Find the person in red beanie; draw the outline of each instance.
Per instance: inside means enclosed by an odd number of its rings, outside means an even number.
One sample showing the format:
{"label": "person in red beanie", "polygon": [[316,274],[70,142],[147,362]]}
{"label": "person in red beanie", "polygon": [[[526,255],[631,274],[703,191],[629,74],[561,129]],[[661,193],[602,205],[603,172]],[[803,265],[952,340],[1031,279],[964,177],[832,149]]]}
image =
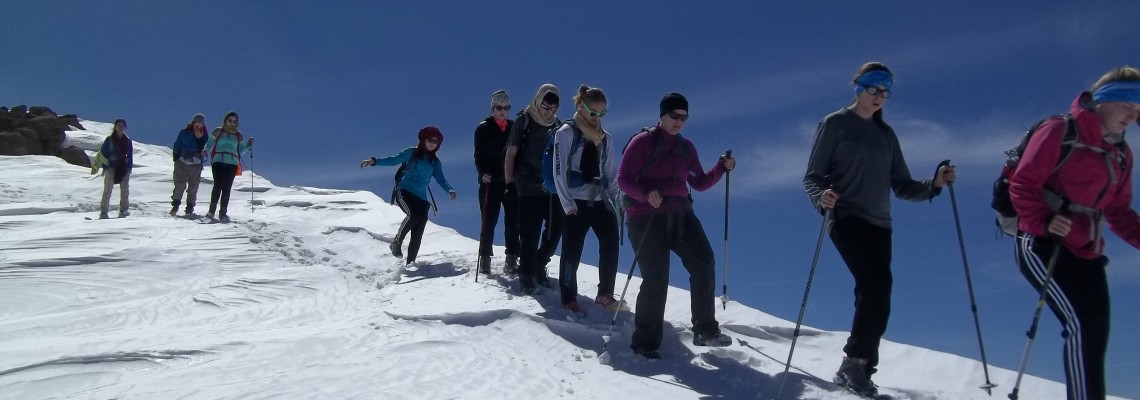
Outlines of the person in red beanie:
{"label": "person in red beanie", "polygon": [[443,135],[439,129],[433,126],[429,126],[420,130],[418,136],[419,142],[416,147],[410,147],[393,156],[382,158],[371,157],[360,164],[361,169],[368,166],[386,166],[405,165],[405,170],[397,185],[397,202],[406,215],[390,247],[393,255],[397,257],[403,257],[401,248],[404,237],[410,232],[411,236],[405,265],[414,265],[425,227],[428,220],[428,212],[431,205],[429,201],[428,186],[433,177],[438,185],[449,193],[451,200],[456,199],[457,193],[445,178],[442,165],[436,154],[443,141]]}

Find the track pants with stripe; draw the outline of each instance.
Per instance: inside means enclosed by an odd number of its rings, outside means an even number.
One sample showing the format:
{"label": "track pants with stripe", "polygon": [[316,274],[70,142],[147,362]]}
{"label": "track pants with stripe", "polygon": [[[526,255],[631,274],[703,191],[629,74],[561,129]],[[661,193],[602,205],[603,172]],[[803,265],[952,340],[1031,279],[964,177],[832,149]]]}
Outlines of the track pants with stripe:
{"label": "track pants with stripe", "polygon": [[428,219],[428,212],[430,208],[430,204],[427,200],[421,199],[405,189],[401,189],[397,197],[397,202],[406,215],[400,226],[395,239],[397,243],[402,243],[406,235],[410,232],[411,236],[406,255],[406,260],[410,263],[415,261],[417,256],[421,241]]}
{"label": "track pants with stripe", "polygon": [[[1108,259],[1103,256],[1093,260],[1078,258],[1061,245],[1056,261],[1053,274],[1047,289],[1047,303],[1062,324],[1064,343],[1063,356],[1069,400],[1105,399],[1104,367],[1110,324],[1110,303],[1105,270]],[[1015,251],[1020,270],[1034,288],[1039,291],[1045,283],[1049,260],[1058,245],[1050,240],[1040,239],[1023,232],[1019,232]]]}

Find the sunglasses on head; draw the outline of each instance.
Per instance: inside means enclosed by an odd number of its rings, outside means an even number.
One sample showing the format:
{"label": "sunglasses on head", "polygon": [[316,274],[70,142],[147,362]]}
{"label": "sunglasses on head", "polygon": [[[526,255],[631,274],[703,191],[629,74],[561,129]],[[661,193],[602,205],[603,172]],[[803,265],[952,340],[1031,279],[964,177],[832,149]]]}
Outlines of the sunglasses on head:
{"label": "sunglasses on head", "polygon": [[681,114],[671,111],[666,114],[667,115],[672,119],[681,121],[685,121],[689,118],[689,114]]}
{"label": "sunglasses on head", "polygon": [[891,91],[887,89],[882,89],[876,86],[863,85],[864,91],[868,94],[874,96],[879,96],[885,99],[889,98],[891,94]]}
{"label": "sunglasses on head", "polygon": [[492,108],[496,111],[507,111],[511,109],[511,106],[509,105],[496,105]]}
{"label": "sunglasses on head", "polygon": [[607,114],[608,110],[596,111],[592,110],[587,104],[583,102],[582,105],[587,112],[589,116],[594,117],[603,117]]}
{"label": "sunglasses on head", "polygon": [[544,110],[549,111],[553,111],[557,110],[558,106],[559,105],[552,105],[545,103],[543,103],[539,106]]}

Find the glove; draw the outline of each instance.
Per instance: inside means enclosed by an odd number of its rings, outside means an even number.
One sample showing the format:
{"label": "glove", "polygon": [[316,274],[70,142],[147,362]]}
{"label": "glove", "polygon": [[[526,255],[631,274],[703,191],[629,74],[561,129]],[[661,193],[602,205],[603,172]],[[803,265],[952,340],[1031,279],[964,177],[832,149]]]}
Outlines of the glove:
{"label": "glove", "polygon": [[503,195],[504,199],[514,200],[518,200],[518,194],[517,183],[513,182],[505,184],[505,189]]}

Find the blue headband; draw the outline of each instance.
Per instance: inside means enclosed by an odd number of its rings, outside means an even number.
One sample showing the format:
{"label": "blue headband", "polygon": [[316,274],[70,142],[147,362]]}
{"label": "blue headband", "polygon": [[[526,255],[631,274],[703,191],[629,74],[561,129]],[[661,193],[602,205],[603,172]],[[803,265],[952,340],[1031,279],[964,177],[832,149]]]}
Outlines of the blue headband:
{"label": "blue headband", "polygon": [[1116,102],[1127,102],[1140,104],[1140,82],[1136,81],[1118,81],[1104,85],[1093,93],[1093,99],[1095,103]]}
{"label": "blue headband", "polygon": [[855,93],[858,94],[864,90],[864,86],[881,86],[888,91],[891,90],[893,83],[893,77],[890,72],[883,70],[873,70],[860,75],[855,81]]}

